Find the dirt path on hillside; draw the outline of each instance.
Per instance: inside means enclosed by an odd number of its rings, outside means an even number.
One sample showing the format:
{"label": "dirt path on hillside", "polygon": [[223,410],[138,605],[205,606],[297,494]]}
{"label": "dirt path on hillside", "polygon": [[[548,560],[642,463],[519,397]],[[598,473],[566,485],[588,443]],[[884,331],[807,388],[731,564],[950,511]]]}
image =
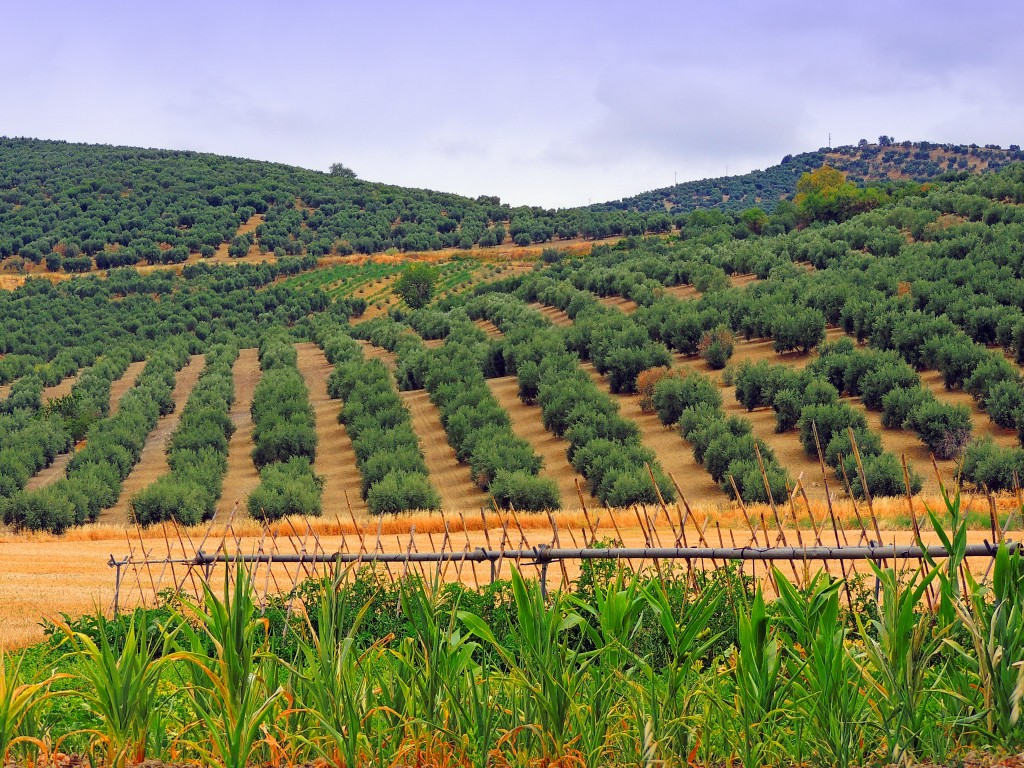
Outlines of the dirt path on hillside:
{"label": "dirt path on hillside", "polygon": [[454,451],[448,443],[437,408],[430,402],[428,394],[425,390],[399,392],[411,415],[413,428],[419,439],[431,482],[441,496],[442,506],[447,510],[466,510],[478,513],[480,508],[489,505],[489,501],[472,480],[469,467],[458,462]]}
{"label": "dirt path on hillside", "polygon": [[368,359],[380,359],[393,373],[397,367],[397,356],[393,353],[383,348],[375,346],[369,342],[364,340],[358,340],[363,349],[364,356]]}
{"label": "dirt path on hillside", "polygon": [[503,334],[497,326],[489,320],[483,319],[473,320],[475,325],[485,332],[490,338],[502,338]]}
{"label": "dirt path on hillside", "polygon": [[138,377],[144,368],[146,363],[145,361],[138,361],[130,364],[123,375],[117,380],[112,383],[109,415],[112,416],[118,412],[122,398],[135,384]]}
{"label": "dirt path on hillside", "polygon": [[633,301],[620,296],[608,296],[598,298],[599,303],[607,307],[618,309],[626,314],[631,314],[637,310],[639,305]]}
{"label": "dirt path on hillside", "polygon": [[[58,455],[50,466],[44,468],[29,480],[26,486],[26,490],[34,490],[45,487],[65,476],[65,471],[75,451],[85,446],[84,440],[69,452]],[[136,379],[145,365],[145,361],[140,361],[129,366],[121,377],[113,382],[111,386],[111,396],[109,412],[111,416],[115,414],[119,408],[121,399],[134,385]]]}
{"label": "dirt path on hillside", "polygon": [[230,413],[235,429],[229,442],[226,473],[221,497],[217,512],[217,519],[226,521],[234,506],[238,504],[237,516],[247,515],[245,504],[250,493],[259,483],[259,477],[251,456],[253,448],[253,423],[250,411],[254,392],[261,376],[257,350],[253,348],[242,349],[233,367],[233,377],[235,397]]}
{"label": "dirt path on hillside", "polygon": [[554,326],[564,327],[572,325],[573,321],[561,310],[555,307],[534,302],[529,304],[530,307],[542,313]]}
{"label": "dirt path on hillside", "polygon": [[697,500],[726,503],[727,496],[695,460],[691,448],[673,427],[665,427],[654,413],[644,413],[640,406],[640,395],[612,395],[605,378],[598,373],[592,363],[586,362],[581,365],[604,392],[610,395],[619,406],[621,416],[636,423],[640,430],[643,445],[655,453],[664,470],[673,476],[688,501]]}
{"label": "dirt path on hillside", "polygon": [[678,285],[667,286],[663,289],[666,295],[682,300],[697,300],[702,298],[702,293],[695,288],[692,284],[682,284]]}
{"label": "dirt path on hillside", "polygon": [[327,388],[327,381],[333,369],[321,349],[314,344],[305,342],[296,344],[298,368],[306,383],[315,417],[318,443],[314,472],[324,478],[323,498],[323,515],[329,518],[336,517],[347,520],[350,506],[358,514],[366,513],[366,506],[361,496],[361,480],[352,443],[343,424],[338,421],[342,401],[330,399]]}
{"label": "dirt path on hillside", "polygon": [[579,503],[575,482],[578,481],[588,507],[597,507],[598,503],[587,490],[587,481],[573,469],[567,458],[568,442],[545,429],[543,425],[540,406],[527,405],[518,398],[518,382],[516,376],[506,376],[487,380],[489,387],[501,406],[509,413],[513,433],[530,443],[538,455],[543,458],[545,464],[540,475],[553,479],[558,485],[563,507],[574,507]]}
{"label": "dirt path on hillside", "polygon": [[81,371],[79,371],[74,374],[64,379],[56,385],[49,387],[45,387],[42,391],[41,399],[44,404],[52,400],[67,396],[77,382]]}
{"label": "dirt path on hillside", "polygon": [[183,409],[196,384],[205,365],[205,356],[193,355],[187,364],[176,374],[175,385],[172,396],[176,406],[173,412],[159,418],[155,427],[148,435],[139,460],[125,480],[118,502],[100,513],[99,522],[115,524],[126,524],[130,519],[130,503],[133,496],[170,471],[167,456],[167,443],[180,421]]}
{"label": "dirt path on hillside", "polygon": [[[240,225],[234,236],[239,236],[249,234],[255,231],[257,227],[265,221],[265,215],[257,213],[252,216],[245,222]],[[230,242],[220,244],[217,248],[213,257],[204,261],[226,261],[231,262],[240,261],[229,256],[229,250]],[[258,247],[254,242],[246,256],[249,257],[260,255]]]}

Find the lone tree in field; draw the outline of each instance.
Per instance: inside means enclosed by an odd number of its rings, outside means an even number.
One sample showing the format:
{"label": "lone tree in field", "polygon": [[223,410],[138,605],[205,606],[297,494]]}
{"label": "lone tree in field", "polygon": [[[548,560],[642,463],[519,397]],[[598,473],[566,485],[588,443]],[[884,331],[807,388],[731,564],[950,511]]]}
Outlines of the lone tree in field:
{"label": "lone tree in field", "polygon": [[330,175],[346,179],[356,179],[357,177],[355,172],[350,168],[341,163],[332,163],[329,169]]}
{"label": "lone tree in field", "polygon": [[437,277],[437,269],[425,263],[414,263],[407,266],[401,277],[395,284],[394,292],[401,297],[410,308],[416,309],[424,307],[432,298]]}

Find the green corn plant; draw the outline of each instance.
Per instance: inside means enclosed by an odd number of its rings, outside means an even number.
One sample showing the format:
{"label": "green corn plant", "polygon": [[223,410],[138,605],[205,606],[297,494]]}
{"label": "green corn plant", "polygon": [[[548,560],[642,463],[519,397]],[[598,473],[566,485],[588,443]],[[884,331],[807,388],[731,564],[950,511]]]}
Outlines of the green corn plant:
{"label": "green corn plant", "polygon": [[860,670],[849,652],[847,629],[839,622],[839,591],[843,583],[819,571],[801,592],[776,568],[773,575],[780,591],[779,620],[788,630],[794,642],[786,646],[786,656],[793,688],[793,704],[803,732],[801,741],[809,743],[812,761],[819,765],[841,768],[862,763],[863,751],[861,740],[866,708]]}
{"label": "green corn plant", "polygon": [[[267,651],[267,619],[257,616],[248,570],[238,562],[226,569],[223,598],[219,598],[207,583],[203,584],[203,600],[198,603],[184,601],[178,613],[183,641],[183,652],[191,678],[187,689],[196,720],[191,730],[201,729],[201,736],[182,740],[208,764],[232,768],[244,768],[262,739],[263,728],[274,713],[275,704],[286,694],[282,688],[269,690],[259,668],[262,659],[274,665],[279,662]],[[208,655],[206,643],[213,647]]]}
{"label": "green corn plant", "polygon": [[780,716],[789,685],[785,677],[777,633],[767,612],[762,592],[759,586],[748,611],[741,612],[738,617],[738,638],[739,644],[734,672],[735,692],[735,705],[742,733],[738,741],[740,757],[744,768],[754,768],[773,762],[775,753],[782,750],[781,739],[783,735]]}
{"label": "green corn plant", "polygon": [[641,664],[643,683],[635,682],[636,718],[639,723],[650,723],[651,742],[659,759],[665,764],[682,764],[696,750],[701,724],[696,709],[700,701],[707,698],[709,691],[701,680],[700,665],[722,634],[710,631],[711,617],[721,609],[725,594],[722,590],[705,590],[694,600],[685,602],[676,612],[661,580],[653,580],[644,586],[642,596],[648,608],[652,610],[665,636],[669,657],[660,668],[646,660]]}
{"label": "green corn plant", "polygon": [[991,587],[980,585],[969,572],[964,574],[970,590],[966,600],[956,602],[957,611],[970,636],[973,647],[969,651],[950,641],[959,652],[960,660],[976,674],[976,685],[981,693],[985,729],[995,744],[1017,747],[1024,743],[1024,721],[1021,714],[1024,701],[1024,561],[1018,548],[1011,553],[1005,543],[1000,543],[996,553]]}
{"label": "green corn plant", "polygon": [[513,728],[525,735],[534,734],[538,742],[541,759],[552,761],[563,760],[575,740],[572,731],[572,713],[577,704],[594,655],[581,651],[578,635],[571,634],[586,623],[582,616],[568,607],[566,599],[560,591],[552,595],[549,607],[538,582],[524,580],[517,569],[513,569],[512,584],[518,622],[520,645],[518,654],[513,655],[500,644],[489,627],[478,616],[465,612],[457,614],[470,633],[489,645],[509,669],[512,708],[519,711],[514,717],[522,722]]}
{"label": "green corn plant", "polygon": [[57,694],[48,688],[56,680],[67,678],[67,674],[55,673],[42,680],[31,682],[24,681],[22,668],[24,661],[24,654],[10,659],[0,644],[0,763],[6,764],[11,749],[20,744],[32,744],[41,750],[45,750],[45,743],[37,737],[24,734],[21,729],[26,720],[30,719],[35,708],[45,700]]}
{"label": "green corn plant", "polygon": [[885,739],[888,759],[900,764],[909,764],[919,756],[926,730],[933,725],[937,715],[935,701],[938,692],[932,681],[934,677],[941,678],[941,673],[932,675],[950,625],[940,626],[933,616],[917,612],[924,594],[938,573],[938,569],[915,570],[905,585],[892,568],[883,569],[872,562],[871,566],[881,587],[881,600],[877,618],[865,624],[860,616],[856,616],[864,647],[863,656],[858,662],[865,680],[868,702],[875,712],[878,725]]}
{"label": "green corn plant", "polygon": [[313,718],[321,738],[314,739],[298,733],[296,737],[307,741],[327,760],[340,768],[351,768],[360,764],[368,753],[368,745],[363,727],[369,696],[367,676],[362,668],[365,657],[373,655],[376,645],[360,656],[355,644],[355,636],[371,604],[367,602],[360,607],[350,605],[351,590],[341,588],[342,573],[337,573],[334,579],[321,581],[315,594],[317,619],[315,626],[307,613],[307,633],[299,638],[299,660],[296,665],[296,706],[305,709]]}
{"label": "green corn plant", "polygon": [[86,633],[74,630],[64,622],[55,623],[72,647],[69,655],[76,661],[77,676],[85,683],[81,695],[89,708],[101,719],[102,727],[93,733],[106,747],[105,764],[113,766],[142,763],[146,758],[147,744],[159,712],[157,688],[165,667],[183,657],[181,653],[172,652],[175,636],[175,630],[150,622],[145,611],[136,611],[127,620],[127,633],[119,650],[108,640],[108,622],[102,614],[96,615],[99,643]]}
{"label": "green corn plant", "polygon": [[570,601],[581,613],[590,614],[591,621],[583,626],[593,647],[594,666],[584,681],[577,713],[580,750],[587,765],[607,764],[612,755],[620,754],[622,749],[611,742],[612,736],[618,736],[611,727],[618,721],[615,706],[621,696],[621,687],[631,681],[641,662],[632,649],[632,643],[641,626],[646,603],[637,573],[627,573],[620,567],[615,577],[602,588],[595,589],[593,603],[570,596]]}

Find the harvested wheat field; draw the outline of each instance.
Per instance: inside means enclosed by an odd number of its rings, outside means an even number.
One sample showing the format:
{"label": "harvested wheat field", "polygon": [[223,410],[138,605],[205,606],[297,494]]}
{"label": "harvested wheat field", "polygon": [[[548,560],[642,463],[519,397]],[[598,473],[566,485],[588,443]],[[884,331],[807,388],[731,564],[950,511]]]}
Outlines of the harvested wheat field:
{"label": "harvested wheat field", "polygon": [[327,389],[327,381],[333,368],[319,347],[311,343],[300,343],[296,345],[298,368],[306,383],[316,422],[318,442],[314,472],[324,479],[323,496],[323,514],[329,518],[348,514],[350,508],[358,513],[366,513],[366,506],[361,496],[361,480],[357,469],[355,452],[344,425],[337,420],[342,406],[339,400],[330,399]]}
{"label": "harvested wheat field", "polygon": [[[561,547],[581,547],[595,540],[619,540],[626,546],[769,546],[783,543],[827,546],[860,544],[879,539],[867,509],[860,507],[864,528],[849,501],[833,502],[838,527],[833,529],[826,504],[812,501],[809,514],[804,504],[778,510],[781,532],[771,507],[751,504],[746,519],[736,506],[693,503],[690,516],[678,505],[610,511],[596,506],[547,514],[481,513],[480,508],[460,512],[405,514],[377,518],[358,516],[359,529],[346,519],[288,519],[266,528],[255,521],[236,520],[229,531],[219,524],[191,529],[157,526],[141,531],[116,526],[97,524],[76,529],[62,537],[45,534],[0,534],[0,557],[6,566],[0,574],[0,647],[20,647],[42,639],[41,617],[82,614],[98,608],[110,611],[114,592],[114,569],[107,564],[112,554],[117,560],[144,548],[155,558],[181,554],[183,545],[190,556],[202,542],[204,551],[254,552],[258,549],[292,553],[304,546],[310,551],[358,553],[359,549],[393,552],[491,548],[519,549],[555,541],[551,521],[556,523]],[[153,587],[163,588],[183,579],[185,572],[179,564],[173,574],[170,567],[125,572],[122,605],[131,606],[143,598],[152,603]],[[874,506],[883,543],[912,543],[907,499],[875,499]],[[968,533],[970,542],[992,541],[987,499],[965,498],[965,506],[981,527]],[[443,577],[471,584],[489,580],[489,565],[451,564],[443,567]],[[924,543],[939,543],[924,521],[925,505],[942,510],[940,499],[919,497],[914,500],[914,511],[922,521]],[[564,574],[559,564],[551,564],[547,578],[554,584],[579,574],[578,563],[567,563]],[[278,586],[286,587],[301,573],[297,566],[276,565],[274,573]],[[1000,517],[1019,508],[1015,498],[1003,497],[996,500]],[[765,564],[749,562],[744,568],[764,576]],[[1007,537],[1022,530],[1020,516],[1016,514]],[[978,558],[971,567],[983,574],[989,561]],[[512,562],[506,559],[499,567],[500,576],[508,577]],[[230,506],[223,504],[217,518],[226,521]],[[413,566],[429,575],[436,565]],[[536,571],[523,560],[519,563],[530,576]],[[855,564],[860,572],[869,570],[866,563]],[[678,522],[686,519],[685,536]],[[797,573],[803,573],[804,564],[796,563]],[[397,576],[402,566],[391,566]],[[838,575],[838,565],[829,566]]]}
{"label": "harvested wheat field", "polygon": [[170,470],[167,458],[166,445],[179,422],[185,405],[202,372],[205,361],[204,355],[193,355],[188,362],[177,374],[172,396],[176,407],[171,413],[160,417],[155,427],[148,435],[139,460],[125,480],[117,503],[100,514],[100,522],[115,524],[124,524],[131,520],[131,498]]}

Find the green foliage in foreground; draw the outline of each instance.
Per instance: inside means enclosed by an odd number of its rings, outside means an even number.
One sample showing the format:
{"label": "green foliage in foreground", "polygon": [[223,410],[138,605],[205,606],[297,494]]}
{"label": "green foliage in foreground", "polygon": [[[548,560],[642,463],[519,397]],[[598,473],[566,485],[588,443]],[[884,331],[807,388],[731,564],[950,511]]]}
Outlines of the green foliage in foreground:
{"label": "green foliage in foreground", "polygon": [[799,586],[775,570],[779,600],[767,602],[759,586],[735,568],[655,578],[617,569],[611,563],[586,565],[574,589],[545,595],[539,584],[519,575],[476,591],[415,576],[393,580],[368,568],[305,583],[292,595],[305,610],[292,611],[274,599],[260,610],[247,570],[229,566],[224,588],[207,587],[199,600],[171,596],[163,607],[108,620],[90,617],[52,627],[52,639],[0,665],[0,746],[14,761],[34,760],[45,747],[56,747],[118,766],[156,757],[222,766],[325,761],[338,766],[421,765],[426,754],[438,764],[475,765],[875,765],[958,760],[968,751],[1002,753],[1024,746],[1024,557],[1000,545],[990,585],[978,583],[963,566],[966,528],[957,498],[947,500],[947,521],[930,518],[952,557],[904,572],[872,565],[878,594],[819,573]]}

